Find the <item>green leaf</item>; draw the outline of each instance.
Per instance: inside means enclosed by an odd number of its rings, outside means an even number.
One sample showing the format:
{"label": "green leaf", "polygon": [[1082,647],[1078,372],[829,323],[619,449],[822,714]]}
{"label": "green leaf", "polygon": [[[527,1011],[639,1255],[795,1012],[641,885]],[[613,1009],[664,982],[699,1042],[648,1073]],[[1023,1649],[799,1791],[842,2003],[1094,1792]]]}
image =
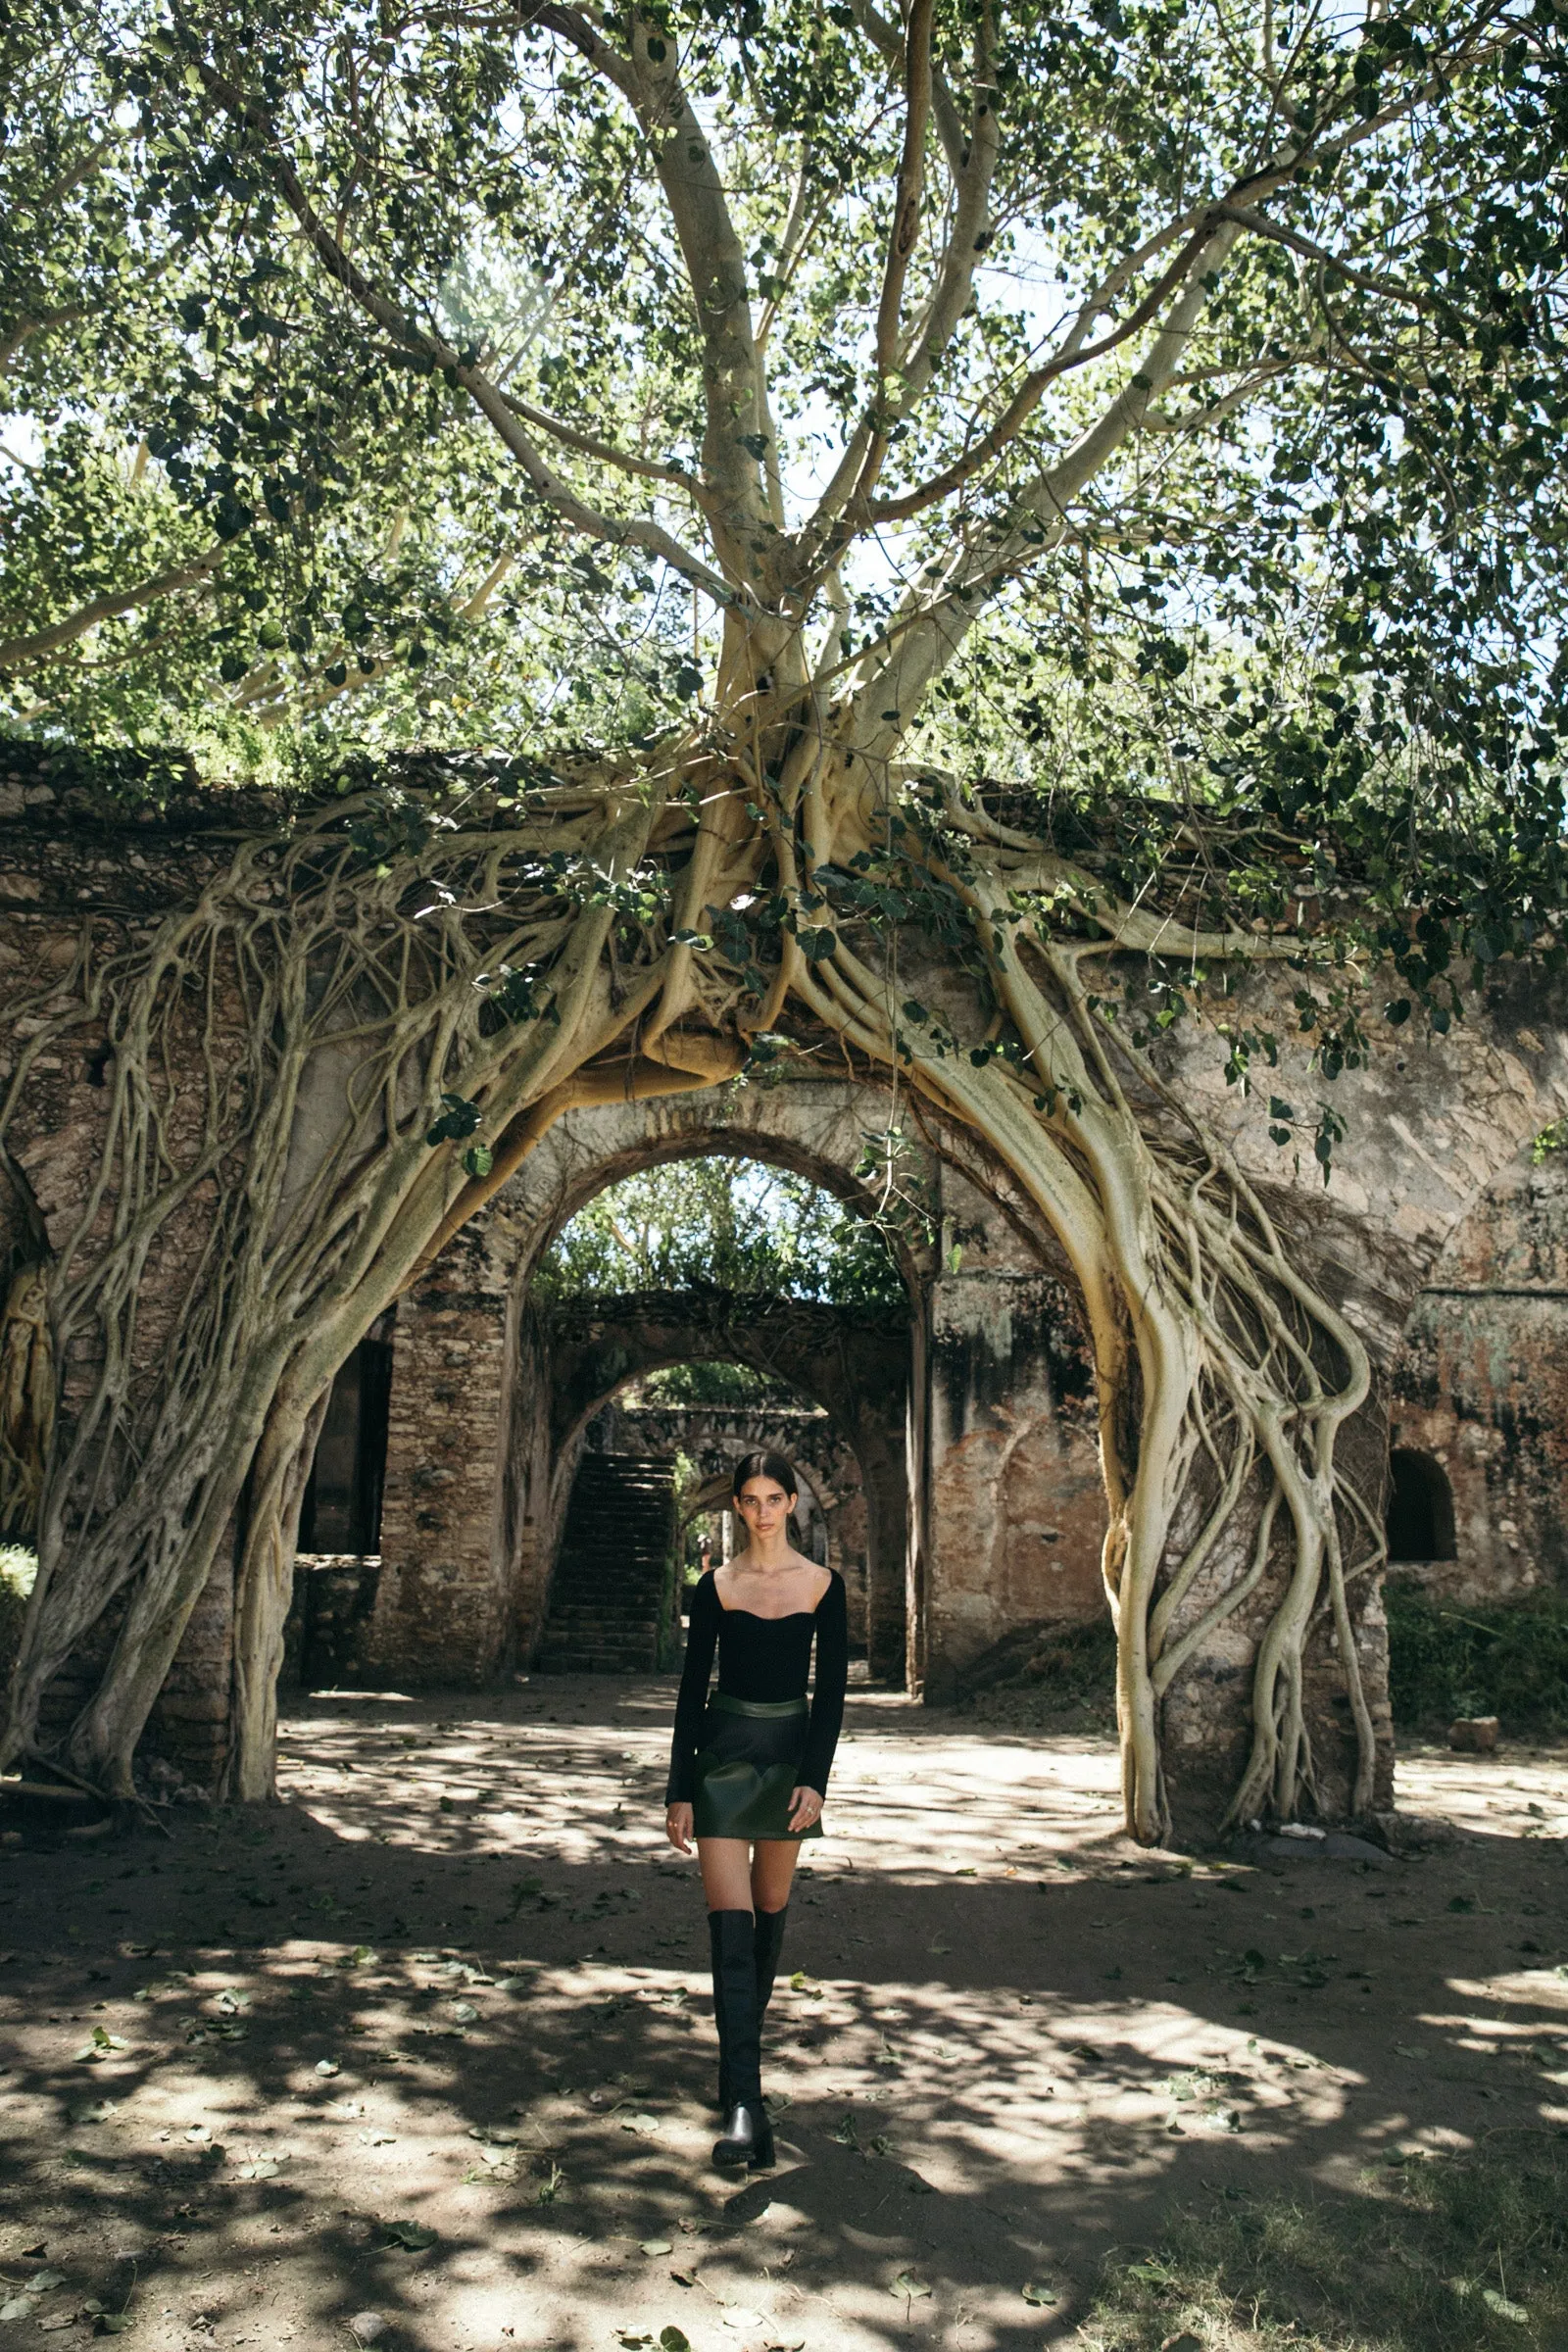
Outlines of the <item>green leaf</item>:
{"label": "green leaf", "polygon": [[409,2220],[398,2220],[380,2224],[389,2243],[407,2251],[416,2252],[428,2250],[438,2242],[438,2232]]}
{"label": "green leaf", "polygon": [[433,1147],[443,1142],[460,1140],[473,1133],[480,1123],[481,1113],[478,1105],[455,1093],[442,1092],[443,1111],[426,1133],[426,1143]]}

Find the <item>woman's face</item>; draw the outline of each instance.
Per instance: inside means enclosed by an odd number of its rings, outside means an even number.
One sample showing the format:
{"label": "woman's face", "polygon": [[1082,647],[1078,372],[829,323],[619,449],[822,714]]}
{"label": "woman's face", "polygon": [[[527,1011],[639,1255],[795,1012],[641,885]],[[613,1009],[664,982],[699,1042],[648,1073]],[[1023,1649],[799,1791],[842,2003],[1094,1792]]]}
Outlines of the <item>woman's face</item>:
{"label": "woman's face", "polygon": [[782,1529],[798,1498],[772,1479],[759,1476],[749,1479],[734,1500],[749,1531],[755,1537],[767,1539]]}

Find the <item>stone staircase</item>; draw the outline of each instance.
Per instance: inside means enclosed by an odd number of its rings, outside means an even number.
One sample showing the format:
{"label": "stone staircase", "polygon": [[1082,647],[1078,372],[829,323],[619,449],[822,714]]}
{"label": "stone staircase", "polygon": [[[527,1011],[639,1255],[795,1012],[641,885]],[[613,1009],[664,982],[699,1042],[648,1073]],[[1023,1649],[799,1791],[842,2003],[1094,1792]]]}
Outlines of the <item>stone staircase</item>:
{"label": "stone staircase", "polygon": [[658,1665],[660,1618],[673,1531],[673,1473],[668,1465],[632,1455],[589,1452],[582,1456],[571,1494],[549,1615],[536,1664],[542,1672],[647,1672]]}

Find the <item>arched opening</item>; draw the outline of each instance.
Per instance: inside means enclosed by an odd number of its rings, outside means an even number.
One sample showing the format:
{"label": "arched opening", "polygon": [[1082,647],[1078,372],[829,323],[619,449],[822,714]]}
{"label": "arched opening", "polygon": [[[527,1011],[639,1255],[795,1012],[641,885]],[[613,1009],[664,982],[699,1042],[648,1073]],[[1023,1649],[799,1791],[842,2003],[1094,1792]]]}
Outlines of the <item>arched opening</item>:
{"label": "arched opening", "polygon": [[1391,1454],[1391,1487],[1386,1525],[1389,1560],[1393,1563],[1416,1563],[1453,1560],[1456,1556],[1455,1521],[1452,1492],[1446,1469],[1434,1455],[1411,1448],[1396,1447]]}
{"label": "arched opening", "polygon": [[715,1359],[682,1363],[626,1381],[588,1421],[576,1457],[537,1665],[544,1671],[635,1671],[672,1664],[679,1654],[691,1588],[704,1567],[731,1556],[738,1535],[731,1506],[734,1464],[756,1449],[781,1453],[796,1467],[800,1497],[791,1539],[802,1552],[845,1574],[853,1621],[864,1626],[866,1583],[865,1513],[859,1466],[824,1409],[744,1364]]}
{"label": "arched opening", "polygon": [[909,1300],[895,1247],[878,1226],[800,1170],[748,1155],[706,1152],[657,1160],[604,1185],[562,1223],[536,1264],[527,1298],[536,1396],[547,1397],[555,1528],[537,1663],[545,1671],[668,1666],[678,1654],[687,1570],[703,1556],[723,1557],[734,1538],[726,1507],[735,1460],[757,1448],[787,1454],[800,1475],[799,1547],[845,1573],[858,1647],[895,1669],[902,1663],[906,1481],[903,1452],[908,1383]]}
{"label": "arched opening", "polygon": [[310,1690],[333,1687],[353,1675],[362,1635],[376,1598],[393,1369],[392,1311],[387,1312],[347,1358],[334,1378],[301,1507],[293,1601],[285,1633],[285,1678]]}

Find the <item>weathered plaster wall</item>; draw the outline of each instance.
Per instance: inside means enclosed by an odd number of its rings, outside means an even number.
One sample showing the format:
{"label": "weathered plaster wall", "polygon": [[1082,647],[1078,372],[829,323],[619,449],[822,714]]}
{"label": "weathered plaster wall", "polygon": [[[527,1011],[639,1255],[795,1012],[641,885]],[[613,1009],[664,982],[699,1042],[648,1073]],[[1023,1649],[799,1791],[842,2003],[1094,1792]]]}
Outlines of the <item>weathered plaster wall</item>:
{"label": "weathered plaster wall", "polygon": [[1435,1459],[1447,1477],[1452,1495],[1455,1556],[1400,1569],[1459,1603],[1503,1600],[1568,1576],[1568,1167],[1561,1152],[1550,1152],[1537,1165],[1527,1150],[1489,1187],[1454,1232],[1410,1318],[1395,1374],[1392,1443]]}
{"label": "weathered plaster wall", "polygon": [[1044,1237],[1032,1250],[973,1183],[950,1166],[939,1177],[944,1231],[962,1236],[956,1269],[948,1261],[929,1288],[926,1491],[928,1559],[921,1666],[926,1694],[939,1702],[1016,1628],[1030,1623],[1080,1622],[1105,1609],[1100,1560],[1105,1525],[1090,1367],[1071,1292],[1063,1281],[1043,1270]]}

